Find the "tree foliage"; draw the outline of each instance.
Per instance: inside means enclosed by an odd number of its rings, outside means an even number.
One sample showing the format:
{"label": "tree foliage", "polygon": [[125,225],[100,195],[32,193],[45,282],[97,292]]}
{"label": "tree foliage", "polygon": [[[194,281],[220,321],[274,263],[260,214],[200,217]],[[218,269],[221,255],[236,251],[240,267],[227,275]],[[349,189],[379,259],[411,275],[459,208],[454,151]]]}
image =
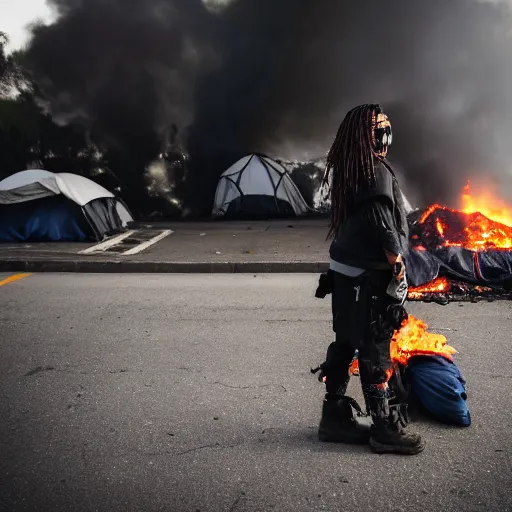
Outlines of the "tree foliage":
{"label": "tree foliage", "polygon": [[39,100],[37,87],[31,83],[29,75],[23,68],[23,52],[18,52],[7,55],[5,48],[8,40],[4,33],[0,33],[0,179],[19,171],[32,167],[39,167],[55,172],[71,172],[84,175],[92,175],[95,168],[104,164],[93,145],[88,142],[86,130],[78,126],[59,126],[52,119],[51,115],[44,111]]}
{"label": "tree foliage", "polygon": [[[30,168],[40,168],[55,172],[70,172],[90,177],[113,192],[121,193],[135,214],[151,213],[155,209],[175,216],[174,206],[160,198],[149,198],[143,172],[145,166],[158,152],[158,148],[138,136],[127,145],[132,151],[121,151],[114,145],[105,143],[100,134],[95,134],[93,129],[78,125],[60,125],[53,120],[51,114],[45,110],[44,94],[32,80],[23,50],[7,54],[6,47],[8,40],[6,35],[0,31],[0,180],[16,172]],[[132,137],[130,130],[126,132]]]}
{"label": "tree foliage", "polygon": [[6,95],[11,85],[12,75],[12,67],[13,65],[12,60],[6,53],[6,46],[8,42],[7,36],[2,32],[0,32],[0,95]]}

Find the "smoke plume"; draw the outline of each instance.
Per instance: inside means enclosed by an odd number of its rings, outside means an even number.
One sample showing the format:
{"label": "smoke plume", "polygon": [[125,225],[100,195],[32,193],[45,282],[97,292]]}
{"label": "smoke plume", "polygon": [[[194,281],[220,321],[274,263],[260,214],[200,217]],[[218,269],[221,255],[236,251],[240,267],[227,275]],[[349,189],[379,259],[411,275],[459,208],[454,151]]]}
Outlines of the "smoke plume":
{"label": "smoke plume", "polygon": [[511,177],[508,122],[512,115],[511,17],[509,2],[474,0],[396,0],[392,2],[339,0],[50,0],[59,15],[54,24],[36,28],[28,56],[34,76],[50,103],[54,116],[64,122],[84,123],[106,146],[116,151],[119,167],[127,169],[123,177],[133,192],[143,185],[143,170],[163,150],[172,126],[176,125],[189,154],[188,172],[176,190],[187,208],[210,210],[217,177],[238,158],[253,150],[288,159],[311,159],[324,156],[346,111],[359,103],[381,102],[391,120],[395,136],[390,156],[404,180],[406,193],[414,204],[444,202],[456,206],[456,198],[467,178],[484,176],[506,186]]}

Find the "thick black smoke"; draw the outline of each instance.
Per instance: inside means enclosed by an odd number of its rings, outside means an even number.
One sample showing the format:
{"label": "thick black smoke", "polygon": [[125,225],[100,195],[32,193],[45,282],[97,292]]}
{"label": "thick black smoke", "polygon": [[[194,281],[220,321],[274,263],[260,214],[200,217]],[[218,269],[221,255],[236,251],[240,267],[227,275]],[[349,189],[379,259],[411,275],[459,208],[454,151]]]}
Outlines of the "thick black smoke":
{"label": "thick black smoke", "polygon": [[315,0],[236,0],[217,10],[198,0],[51,0],[60,15],[55,24],[36,29],[28,57],[36,79],[49,98],[54,114],[64,121],[83,122],[109,147],[116,148],[119,167],[127,168],[124,178],[133,192],[143,186],[143,169],[161,150],[172,123],[177,123],[190,155],[189,172],[179,191],[188,207],[210,209],[217,177],[237,158],[250,151],[262,151],[286,158],[315,158],[326,153],[345,111],[361,102],[381,102],[388,112],[396,135],[391,156],[406,180],[406,190],[416,203],[452,202],[467,178],[478,175],[510,178],[509,121],[512,115],[510,16],[507,4],[473,0],[383,1]]}
{"label": "thick black smoke", "polygon": [[269,112],[277,112],[274,119],[280,139],[268,139],[276,148],[293,140],[292,150],[307,149],[314,155],[325,148],[327,133],[332,138],[339,121],[351,106],[364,102],[379,102],[384,105],[392,121],[395,137],[390,157],[406,177],[408,194],[418,203],[438,201],[454,204],[467,178],[481,176],[497,178],[505,185],[511,181],[508,124],[512,116],[511,90],[512,78],[510,67],[512,59],[511,20],[509,6],[504,2],[478,2],[474,0],[435,0],[412,2],[397,0],[386,3],[370,0],[358,3],[320,0],[303,12],[305,22],[290,47],[289,58],[283,59],[283,82],[289,79],[289,86],[278,89]]}

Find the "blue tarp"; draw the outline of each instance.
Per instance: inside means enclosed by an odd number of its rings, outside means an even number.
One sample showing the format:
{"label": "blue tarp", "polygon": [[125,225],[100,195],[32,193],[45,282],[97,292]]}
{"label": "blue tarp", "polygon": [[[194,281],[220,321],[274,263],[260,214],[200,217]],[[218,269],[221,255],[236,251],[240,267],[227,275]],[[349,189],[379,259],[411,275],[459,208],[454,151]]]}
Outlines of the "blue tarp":
{"label": "blue tarp", "polygon": [[464,378],[455,363],[441,356],[420,356],[409,359],[407,367],[407,374],[412,393],[414,393],[424,408],[437,420],[447,424],[466,427],[471,424],[470,413],[466,403],[467,397]]}
{"label": "blue tarp", "polygon": [[433,280],[440,275],[470,283],[482,285],[500,285],[511,280],[512,272],[512,250],[508,251],[499,249],[483,251],[476,254],[476,262],[474,252],[460,247],[443,247],[427,251],[411,250],[406,261],[409,282],[410,286],[420,286]]}
{"label": "blue tarp", "polygon": [[58,196],[9,205],[1,205],[0,210],[0,242],[15,242],[74,241],[79,242],[86,241],[91,239],[90,229],[80,207],[73,202],[66,198]]}

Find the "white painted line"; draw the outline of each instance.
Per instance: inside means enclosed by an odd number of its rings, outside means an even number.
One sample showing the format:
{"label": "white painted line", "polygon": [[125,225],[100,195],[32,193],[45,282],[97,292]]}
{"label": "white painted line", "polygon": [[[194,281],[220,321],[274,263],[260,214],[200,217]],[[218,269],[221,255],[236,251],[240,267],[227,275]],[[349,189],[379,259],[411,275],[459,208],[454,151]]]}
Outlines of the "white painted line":
{"label": "white painted line", "polygon": [[142,243],[127,251],[122,253],[122,255],[133,255],[141,252],[151,246],[162,240],[173,233],[175,233],[171,230],[166,230],[149,240]]}
{"label": "white painted line", "polygon": [[102,252],[118,244],[135,233],[137,230],[131,230],[117,236],[117,237],[112,238],[93,246],[79,252],[78,254],[89,254],[97,252]]}

